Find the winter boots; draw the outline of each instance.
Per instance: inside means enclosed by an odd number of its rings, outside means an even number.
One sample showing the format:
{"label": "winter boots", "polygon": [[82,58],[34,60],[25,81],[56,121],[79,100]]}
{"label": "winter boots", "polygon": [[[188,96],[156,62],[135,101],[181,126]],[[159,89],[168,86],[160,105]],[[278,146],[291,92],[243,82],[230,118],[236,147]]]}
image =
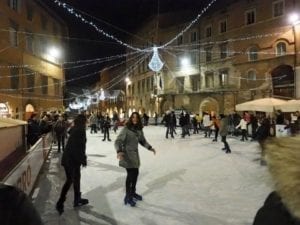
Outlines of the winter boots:
{"label": "winter boots", "polygon": [[[89,203],[88,199],[81,198],[81,193],[77,193],[79,194],[75,194],[74,199],[73,207],[76,207],[85,205]],[[60,197],[57,203],[56,204],[56,209],[58,212],[60,216],[64,211],[64,203],[66,199],[66,197]]]}
{"label": "winter boots", "polygon": [[133,193],[132,197],[137,200],[142,201],[142,196],[136,193]]}
{"label": "winter boots", "polygon": [[75,195],[74,202],[73,206],[76,207],[85,205],[89,203],[89,200],[87,199],[81,198],[81,192],[80,192],[76,194]]}
{"label": "winter boots", "polygon": [[132,207],[134,207],[136,204],[136,202],[134,201],[132,196],[130,195],[126,195],[124,199],[124,204],[127,205],[128,204]]}
{"label": "winter boots", "polygon": [[64,211],[64,203],[66,199],[65,197],[60,197],[57,203],[56,204],[56,209],[58,212],[60,216]]}
{"label": "winter boots", "polygon": [[131,194],[126,194],[125,198],[124,199],[124,203],[125,205],[129,204],[132,207],[134,207],[136,204],[135,200],[142,201],[143,197],[142,199],[142,196],[134,192],[132,193],[134,194],[129,193]]}

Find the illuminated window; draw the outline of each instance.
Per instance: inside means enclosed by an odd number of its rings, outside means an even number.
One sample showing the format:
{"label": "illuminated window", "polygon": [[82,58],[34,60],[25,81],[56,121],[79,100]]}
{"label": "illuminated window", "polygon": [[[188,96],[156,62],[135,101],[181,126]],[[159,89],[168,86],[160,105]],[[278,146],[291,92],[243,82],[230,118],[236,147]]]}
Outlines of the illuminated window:
{"label": "illuminated window", "polygon": [[286,44],[283,42],[279,42],[276,46],[276,54],[277,56],[281,56],[286,54]]}

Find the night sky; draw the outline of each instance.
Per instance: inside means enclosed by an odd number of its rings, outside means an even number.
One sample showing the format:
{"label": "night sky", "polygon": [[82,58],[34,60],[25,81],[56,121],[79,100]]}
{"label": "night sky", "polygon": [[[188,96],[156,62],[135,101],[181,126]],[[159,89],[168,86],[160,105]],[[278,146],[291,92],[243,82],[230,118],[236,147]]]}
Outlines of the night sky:
{"label": "night sky", "polygon": [[[126,43],[126,38],[130,38],[131,33],[139,27],[149,16],[158,14],[158,8],[160,13],[185,9],[199,9],[200,13],[203,4],[207,4],[208,0],[60,0],[81,11],[80,13],[93,22],[99,27],[108,33],[113,35]],[[96,32],[91,26],[84,24],[78,19],[53,3],[53,0],[45,0],[46,3],[57,12],[68,25],[70,39],[68,44],[69,48],[67,51],[67,61],[74,61],[98,58],[120,54],[124,53],[124,47]],[[83,69],[74,69],[66,71],[66,79],[77,77],[92,72],[100,70],[108,64],[102,64],[100,65],[84,67]],[[72,82],[67,83],[67,86],[80,86],[89,85],[96,82],[100,76],[95,75],[87,79],[82,79]],[[91,17],[83,14],[88,13]]]}

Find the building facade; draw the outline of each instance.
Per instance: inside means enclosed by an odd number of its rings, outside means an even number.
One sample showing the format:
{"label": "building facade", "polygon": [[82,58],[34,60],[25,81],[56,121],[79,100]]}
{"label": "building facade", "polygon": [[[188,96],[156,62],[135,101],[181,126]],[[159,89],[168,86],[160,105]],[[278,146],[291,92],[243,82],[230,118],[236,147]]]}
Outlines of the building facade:
{"label": "building facade", "polygon": [[94,86],[91,90],[93,94],[93,100],[89,110],[98,113],[107,114],[112,117],[113,113],[116,113],[123,116],[126,111],[125,85],[126,69],[122,64],[117,67],[111,67],[105,68],[101,71],[100,75],[100,79]]}
{"label": "building facade", "polygon": [[61,65],[62,53],[65,48],[62,37],[67,37],[68,33],[66,25],[54,11],[50,10],[41,0],[0,0],[0,24],[1,28],[0,37],[0,103],[3,107],[0,111],[0,116],[4,116],[21,119],[27,119],[32,112],[39,112],[51,110],[63,110],[63,100],[64,72]]}
{"label": "building facade", "polygon": [[[150,112],[157,111],[161,113],[171,108],[176,109],[184,109],[197,113],[201,113],[205,111],[213,111],[217,113],[233,113],[236,104],[258,98],[272,96],[287,99],[300,98],[300,92],[300,26],[299,21],[292,23],[289,19],[291,14],[300,11],[300,2],[292,0],[226,0],[226,8],[223,2],[217,3],[206,13],[186,32],[169,45],[159,50],[160,55],[164,63],[163,69],[159,73],[155,73],[146,68],[150,58],[144,53],[145,60],[140,63],[135,59],[136,68],[132,62],[126,65],[132,69],[131,77],[132,83],[127,86],[128,107]],[[144,47],[159,46],[166,43],[183,30],[188,23],[183,21],[185,17],[178,15],[166,15],[153,18],[136,33],[148,41],[132,41],[135,45]],[[171,16],[173,23],[166,23],[167,17]],[[182,21],[178,22],[179,17]]]}

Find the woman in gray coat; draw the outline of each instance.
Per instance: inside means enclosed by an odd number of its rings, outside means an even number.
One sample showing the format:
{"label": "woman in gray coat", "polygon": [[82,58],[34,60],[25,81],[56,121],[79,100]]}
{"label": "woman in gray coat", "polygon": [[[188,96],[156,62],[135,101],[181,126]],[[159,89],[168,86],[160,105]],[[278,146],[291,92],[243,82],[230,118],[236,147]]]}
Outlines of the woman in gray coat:
{"label": "woman in gray coat", "polygon": [[128,202],[132,208],[136,204],[135,200],[142,200],[142,196],[136,193],[136,185],[139,172],[140,160],[138,149],[138,145],[139,143],[150,151],[156,154],[156,152],[152,147],[146,140],[143,133],[143,127],[140,116],[137,112],[133,112],[130,117],[129,120],[118,136],[115,142],[115,148],[117,152],[117,157],[119,160],[119,166],[123,167],[127,170],[126,185],[126,195],[124,199],[125,206]]}

